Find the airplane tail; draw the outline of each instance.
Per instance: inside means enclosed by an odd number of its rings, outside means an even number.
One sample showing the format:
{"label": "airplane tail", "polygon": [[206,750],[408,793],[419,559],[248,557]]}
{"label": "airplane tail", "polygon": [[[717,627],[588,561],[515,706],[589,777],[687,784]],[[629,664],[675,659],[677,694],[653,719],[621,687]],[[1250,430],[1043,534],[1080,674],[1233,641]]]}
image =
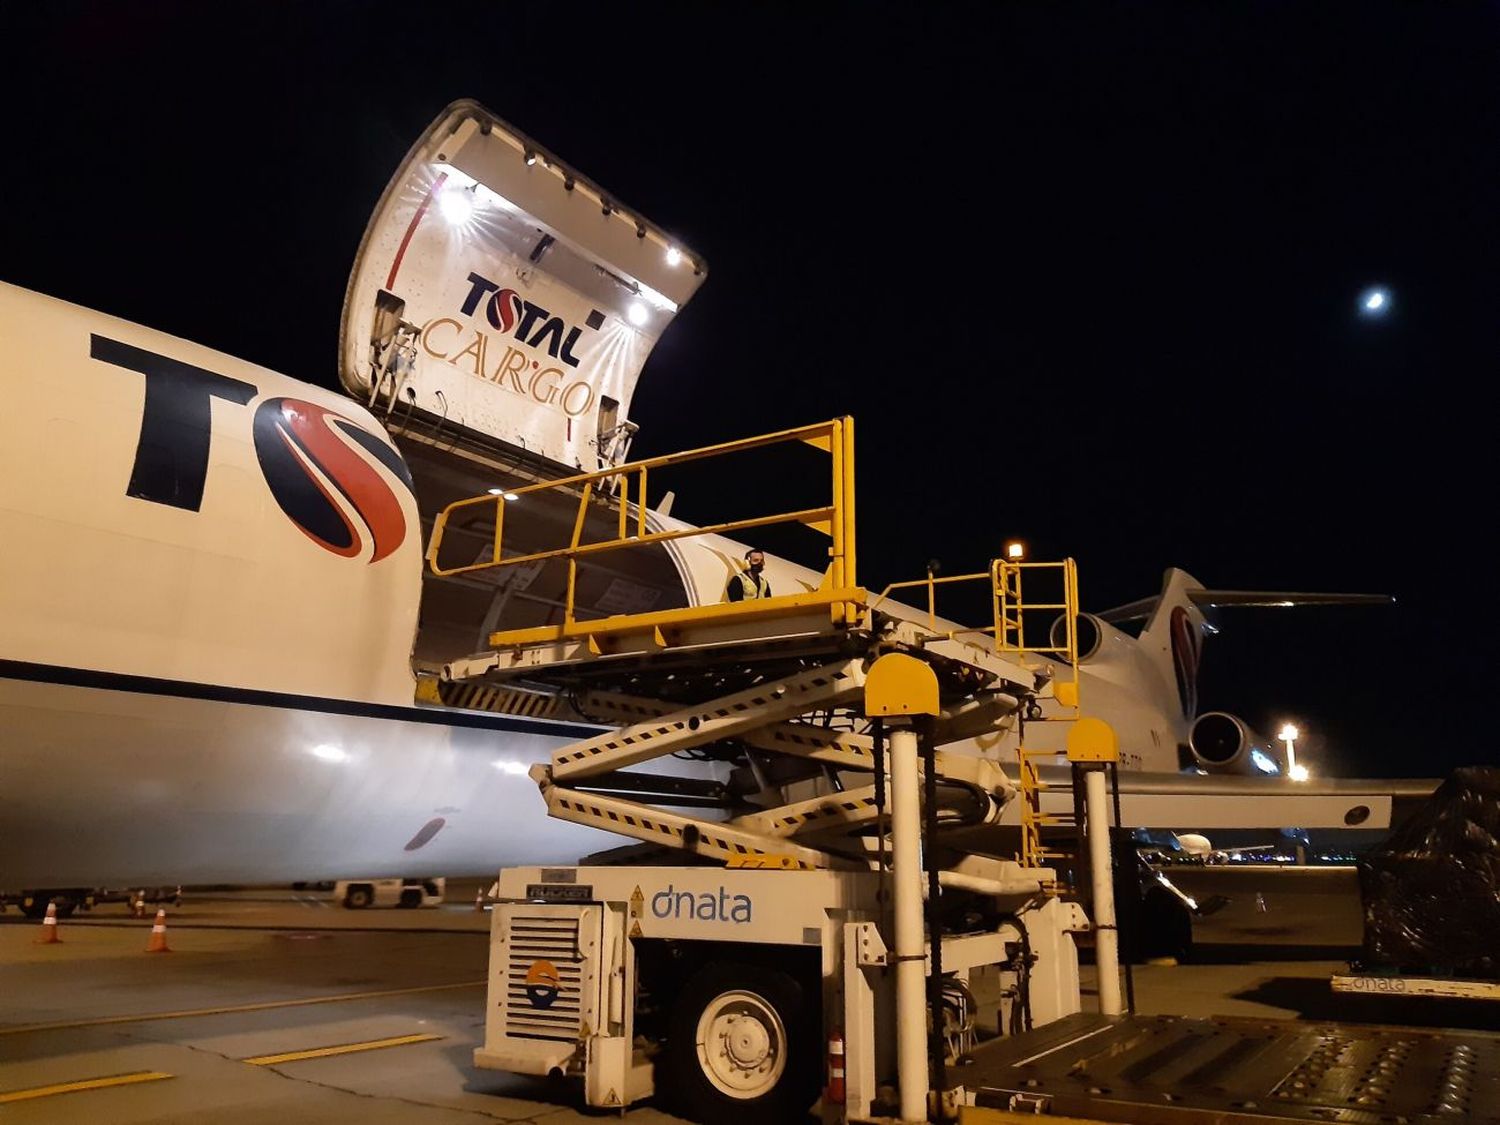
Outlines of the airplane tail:
{"label": "airplane tail", "polygon": [[1193,595],[1204,590],[1202,584],[1184,570],[1172,568],[1165,572],[1161,593],[1157,596],[1139,640],[1143,652],[1156,667],[1164,682],[1175,687],[1184,719],[1190,722],[1196,717],[1198,708],[1198,679],[1204,638],[1215,630]]}
{"label": "airplane tail", "polygon": [[1167,684],[1175,684],[1184,719],[1190,722],[1198,715],[1198,676],[1204,638],[1218,631],[1204,611],[1218,607],[1289,607],[1315,605],[1389,605],[1395,601],[1390,595],[1274,591],[1210,590],[1181,568],[1170,568],[1165,573],[1161,593],[1098,614],[1102,620],[1116,625],[1145,620],[1138,642]]}

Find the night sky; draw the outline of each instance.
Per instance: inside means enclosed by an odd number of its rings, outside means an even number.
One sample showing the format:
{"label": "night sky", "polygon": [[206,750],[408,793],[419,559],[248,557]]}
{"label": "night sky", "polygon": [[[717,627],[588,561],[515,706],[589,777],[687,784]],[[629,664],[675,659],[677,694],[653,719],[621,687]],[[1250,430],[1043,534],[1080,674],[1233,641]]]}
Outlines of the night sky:
{"label": "night sky", "polygon": [[[711,276],[656,349],[634,403],[638,453],[656,453],[851,412],[859,423],[861,578],[870,586],[917,575],[932,556],[950,572],[981,568],[1009,535],[1028,539],[1035,557],[1076,556],[1089,609],[1155,593],[1166,566],[1184,566],[1210,587],[1392,592],[1391,610],[1225,611],[1204,660],[1204,706],[1235,710],[1268,731],[1291,716],[1309,735],[1299,752],[1321,774],[1435,776],[1458,764],[1500,759],[1487,719],[1495,652],[1492,400],[1500,287],[1500,7],[1407,3],[841,6],[645,9],[629,5],[4,4],[7,48],[0,100],[9,151],[0,212],[0,278],[171,332],[312,382],[332,386],[343,288],[368,214],[411,142],[450,100],[475,97],[706,257]],[[680,499],[676,514],[712,521],[723,483]],[[1394,304],[1380,321],[1357,315],[1361,292],[1387,285]]]}

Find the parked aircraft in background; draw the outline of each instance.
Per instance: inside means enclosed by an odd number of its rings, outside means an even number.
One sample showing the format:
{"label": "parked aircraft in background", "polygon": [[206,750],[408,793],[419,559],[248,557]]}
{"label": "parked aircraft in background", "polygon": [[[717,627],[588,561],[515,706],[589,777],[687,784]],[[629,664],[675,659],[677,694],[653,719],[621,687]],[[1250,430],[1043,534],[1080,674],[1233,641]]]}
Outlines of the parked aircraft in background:
{"label": "parked aircraft in background", "polygon": [[[1077,646],[1086,712],[1108,720],[1121,738],[1121,769],[1168,774],[1184,770],[1213,774],[1278,776],[1287,774],[1284,748],[1252,728],[1245,720],[1223,711],[1198,711],[1198,679],[1204,643],[1216,632],[1205,611],[1222,607],[1373,606],[1392,604],[1392,597],[1377,594],[1223,590],[1209,589],[1183,569],[1166,570],[1160,593],[1101,613],[1081,613],[1077,620]],[[1063,622],[1053,623],[1053,644],[1062,643]],[[1027,744],[1045,745],[1046,731],[1039,731]],[[1136,636],[1120,628],[1135,623],[1143,624]]]}

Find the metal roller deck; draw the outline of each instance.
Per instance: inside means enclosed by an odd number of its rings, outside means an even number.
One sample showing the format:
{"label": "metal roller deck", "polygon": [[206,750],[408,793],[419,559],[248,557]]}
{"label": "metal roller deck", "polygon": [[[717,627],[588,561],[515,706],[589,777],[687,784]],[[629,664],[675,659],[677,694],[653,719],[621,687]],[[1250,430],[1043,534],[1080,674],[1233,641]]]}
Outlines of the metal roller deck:
{"label": "metal roller deck", "polygon": [[1500,1035],[1482,1032],[1232,1018],[1114,1017],[1080,1013],[1021,1036],[984,1043],[950,1072],[950,1081],[964,1085],[977,1112],[965,1120],[983,1121],[984,1107],[1114,1122],[1235,1125],[1281,1121],[1328,1121],[1367,1125],[1399,1125],[1450,1121],[1500,1123]]}

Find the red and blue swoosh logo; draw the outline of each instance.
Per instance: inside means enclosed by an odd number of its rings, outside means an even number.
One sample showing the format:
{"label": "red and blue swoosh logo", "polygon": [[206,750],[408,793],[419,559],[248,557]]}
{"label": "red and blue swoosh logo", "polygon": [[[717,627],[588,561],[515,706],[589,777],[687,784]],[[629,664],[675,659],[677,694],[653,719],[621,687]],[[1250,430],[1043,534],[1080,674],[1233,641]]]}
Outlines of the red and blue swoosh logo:
{"label": "red and blue swoosh logo", "polygon": [[490,296],[485,308],[486,317],[492,326],[508,334],[515,326],[520,316],[522,301],[518,293],[511,289],[502,289]]}
{"label": "red and blue swoosh logo", "polygon": [[350,419],[309,401],[286,397],[266,399],[256,410],[253,423],[254,448],[267,484],[280,509],[307,536],[328,552],[347,558],[358,558],[370,545],[372,565],[394,553],[406,538],[407,522],[400,498],[376,465],[388,470],[409,492],[415,493],[412,479],[401,457],[380,439]]}
{"label": "red and blue swoosh logo", "polygon": [[1201,634],[1190,612],[1184,606],[1177,606],[1172,609],[1170,617],[1170,640],[1178,691],[1184,714],[1191,719],[1196,714],[1197,706],[1197,685],[1201,654]]}

